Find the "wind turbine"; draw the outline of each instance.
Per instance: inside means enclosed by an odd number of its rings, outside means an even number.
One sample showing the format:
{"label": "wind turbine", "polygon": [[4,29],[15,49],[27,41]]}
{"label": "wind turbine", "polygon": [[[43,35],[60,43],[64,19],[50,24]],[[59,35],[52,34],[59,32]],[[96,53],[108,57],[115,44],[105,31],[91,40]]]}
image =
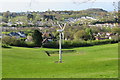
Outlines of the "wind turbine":
{"label": "wind turbine", "polygon": [[58,26],[59,24],[60,29],[56,31],[60,32],[59,33],[59,63],[62,63],[62,45],[61,47],[62,43],[62,39],[64,39],[64,30],[66,26],[66,23],[64,23],[64,25],[61,24],[57,22]]}
{"label": "wind turbine", "polygon": [[118,11],[119,7],[119,6],[116,5],[116,2],[113,2],[114,11]]}
{"label": "wind turbine", "polygon": [[64,39],[64,30],[66,26],[66,23],[62,24],[58,23],[59,26],[62,31],[63,29],[62,36],[63,41]]}
{"label": "wind turbine", "polygon": [[[120,1],[116,2],[113,2],[114,12],[116,13],[118,13],[114,15],[114,17],[116,20],[117,22],[118,20],[118,15],[116,15],[119,13],[120,7],[119,8]],[[119,4],[116,4],[117,3]]]}

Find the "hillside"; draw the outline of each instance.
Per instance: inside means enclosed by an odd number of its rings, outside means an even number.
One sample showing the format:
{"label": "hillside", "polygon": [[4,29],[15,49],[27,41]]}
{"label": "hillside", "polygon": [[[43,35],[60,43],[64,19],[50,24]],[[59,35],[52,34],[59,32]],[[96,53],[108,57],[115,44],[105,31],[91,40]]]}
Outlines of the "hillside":
{"label": "hillside", "polygon": [[118,44],[108,44],[106,45],[102,45],[90,47],[84,47],[68,49],[63,49],[66,50],[75,50],[75,52],[63,52],[63,63],[56,63],[54,62],[58,60],[58,55],[57,53],[53,54],[50,55],[52,56],[46,56],[48,55],[44,52],[45,50],[50,51],[54,51],[59,49],[38,48],[30,48],[14,47],[7,49],[3,48],[3,61],[3,78],[117,78],[118,76]]}
{"label": "hillside", "polygon": [[96,12],[109,12],[105,10],[100,8],[90,8],[85,11]]}

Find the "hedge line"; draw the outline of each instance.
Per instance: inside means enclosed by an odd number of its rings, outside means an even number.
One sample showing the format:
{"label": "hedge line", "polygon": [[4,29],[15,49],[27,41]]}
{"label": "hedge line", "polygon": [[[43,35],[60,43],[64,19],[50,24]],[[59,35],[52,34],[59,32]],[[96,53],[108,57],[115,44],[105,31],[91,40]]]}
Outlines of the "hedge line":
{"label": "hedge line", "polygon": [[14,37],[5,36],[7,37],[2,38],[2,47],[6,48],[6,46],[10,46],[8,45],[13,46],[26,47],[35,47],[35,44],[32,42],[26,42],[21,38],[22,39],[18,39]]}
{"label": "hedge line", "polygon": [[[62,43],[62,48],[66,48],[79,47],[84,47],[98,45],[107,44],[118,43],[118,40],[107,39],[105,40],[98,40],[88,41],[74,40],[72,41],[68,40],[63,42],[65,43]],[[34,43],[32,42],[27,42],[22,39],[17,39],[14,37],[4,37],[2,40],[2,45],[3,43],[2,47],[8,47],[9,45],[12,46],[27,47],[36,47]],[[47,48],[58,48],[59,46],[59,45],[58,41],[53,41],[55,42],[51,42],[43,44],[42,43],[42,47]]]}
{"label": "hedge line", "polygon": [[[78,47],[84,47],[98,45],[107,44],[118,43],[118,41],[110,39],[105,39],[107,40],[101,40],[87,41],[77,41],[79,40],[75,41],[64,41],[64,43],[62,43],[62,47],[65,48]],[[58,48],[59,47],[59,43],[57,42],[49,42],[51,43],[46,43],[42,45],[44,48]]]}

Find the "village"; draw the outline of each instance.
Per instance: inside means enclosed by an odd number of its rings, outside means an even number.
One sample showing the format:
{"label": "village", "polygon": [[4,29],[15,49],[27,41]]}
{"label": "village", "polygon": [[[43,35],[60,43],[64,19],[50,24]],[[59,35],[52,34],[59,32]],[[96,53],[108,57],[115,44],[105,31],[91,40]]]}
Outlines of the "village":
{"label": "village", "polygon": [[[94,40],[92,41],[101,40],[108,40],[106,39],[113,40],[119,40],[119,26],[118,17],[116,16],[116,12],[108,12],[102,9],[96,8],[91,9],[93,8],[81,11],[49,11],[51,10],[44,12],[27,12],[15,13],[7,11],[8,12],[0,13],[2,16],[3,14],[3,19],[0,23],[0,24],[2,27],[2,34],[0,38],[3,38],[3,42],[4,41],[4,37],[13,37],[19,40],[25,41],[26,43],[33,42],[33,40],[32,35],[35,29],[38,29],[42,34],[42,39],[43,39],[42,43],[50,43],[55,42],[59,40],[59,34],[57,31],[59,28],[60,23],[62,25],[66,24],[66,27],[64,31],[64,34],[62,39],[65,41],[71,41],[78,40],[85,41],[89,41]],[[83,14],[84,13],[86,14]]]}
{"label": "village", "polygon": [[107,0],[109,1],[101,0],[1,0],[0,5],[2,4],[0,11],[0,39],[1,43],[0,64],[0,79],[5,80],[57,80],[55,79],[64,80],[74,79],[83,80],[119,80],[119,75],[118,75],[120,71],[118,70],[119,64],[119,59],[120,27],[120,9],[119,7],[120,1],[116,0]]}

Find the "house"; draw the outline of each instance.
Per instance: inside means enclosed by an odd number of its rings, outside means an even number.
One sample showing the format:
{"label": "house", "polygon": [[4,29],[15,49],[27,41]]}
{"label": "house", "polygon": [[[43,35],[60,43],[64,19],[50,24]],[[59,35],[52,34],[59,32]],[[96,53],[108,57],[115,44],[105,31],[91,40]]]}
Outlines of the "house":
{"label": "house", "polygon": [[[96,40],[101,40],[108,39],[112,39],[112,35],[113,37],[114,35],[115,34],[111,33],[100,32],[95,36]],[[98,38],[98,36],[99,36],[99,37]]]}
{"label": "house", "polygon": [[16,32],[18,33],[20,37],[25,38],[27,36],[23,33],[25,32]]}
{"label": "house", "polygon": [[53,41],[54,37],[55,38],[51,33],[47,32],[45,32],[45,34],[44,32],[42,36],[43,38],[43,42],[41,43],[45,43]]}
{"label": "house", "polygon": [[52,41],[54,40],[46,38],[44,39],[43,39],[42,43],[47,43]]}
{"label": "house", "polygon": [[115,34],[112,33],[106,33],[107,36],[111,36]]}
{"label": "house", "polygon": [[14,23],[16,23],[16,25],[23,25],[23,22],[19,21],[18,21]]}
{"label": "house", "polygon": [[0,25],[6,24],[8,23],[6,23],[2,21],[1,20]]}
{"label": "house", "polygon": [[108,27],[112,28],[116,26],[119,26],[119,24],[115,23],[111,24],[113,23],[103,23],[105,24],[101,24],[89,25],[89,26],[93,27],[91,26],[102,27]]}
{"label": "house", "polygon": [[95,37],[95,40],[101,40],[108,39],[110,38],[105,38]]}
{"label": "house", "polygon": [[45,38],[53,39],[54,37],[51,33],[47,32],[43,33],[42,37]]}
{"label": "house", "polygon": [[8,26],[12,26],[13,25],[12,22],[8,22],[7,24]]}
{"label": "house", "polygon": [[23,33],[25,32],[12,32],[6,35],[9,36],[13,37],[13,36],[17,38],[25,38],[27,36]]}
{"label": "house", "polygon": [[24,41],[30,41],[31,42],[33,38],[31,37],[33,36],[27,36],[27,39]]}

